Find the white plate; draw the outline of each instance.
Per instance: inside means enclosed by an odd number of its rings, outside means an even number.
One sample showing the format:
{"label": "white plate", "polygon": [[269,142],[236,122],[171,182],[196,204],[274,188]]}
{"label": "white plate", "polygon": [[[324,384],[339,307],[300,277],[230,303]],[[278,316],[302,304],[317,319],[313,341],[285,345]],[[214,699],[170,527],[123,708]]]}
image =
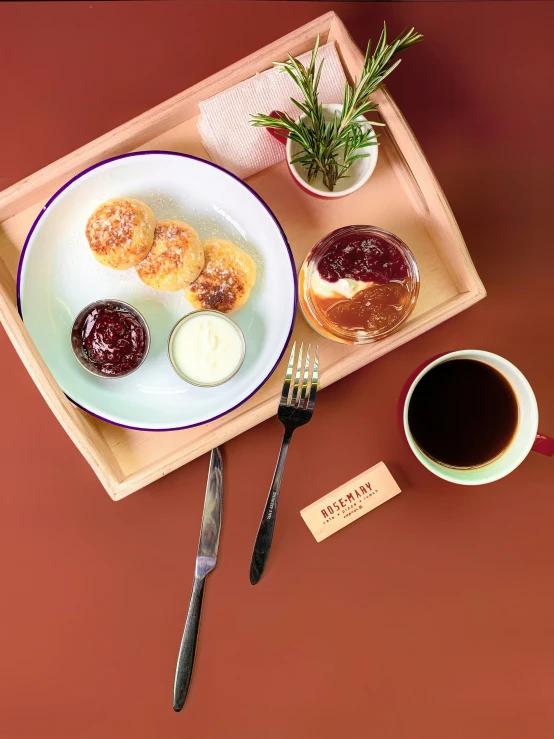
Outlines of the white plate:
{"label": "white plate", "polygon": [[[271,375],[286,348],[293,327],[297,294],[296,273],[293,258],[285,236],[275,216],[257,194],[235,176],[209,162],[174,152],[152,151],[124,155],[101,162],[79,174],[58,191],[39,214],[25,242],[19,266],[17,289],[19,309],[30,335],[59,385],[73,402],[89,412],[111,423],[147,430],[169,430],[203,424],[231,411],[255,393]],[[226,384],[212,388],[197,388],[178,378],[167,357],[167,343],[171,329],[178,319],[192,310],[182,293],[161,293],[143,285],[133,269],[119,272],[102,266],[92,255],[85,237],[85,224],[95,207],[107,199],[122,196],[135,197],[149,204],[158,219],[174,218],[186,221],[198,231],[200,238],[225,237],[247,250],[257,263],[257,282],[246,305],[232,316],[245,334],[246,358],[239,372]],[[136,306],[147,320],[151,333],[151,349],[142,367],[126,378],[105,379],[92,376],[79,365],[70,348],[70,333],[74,318],[85,305],[103,298],[117,298]]]}

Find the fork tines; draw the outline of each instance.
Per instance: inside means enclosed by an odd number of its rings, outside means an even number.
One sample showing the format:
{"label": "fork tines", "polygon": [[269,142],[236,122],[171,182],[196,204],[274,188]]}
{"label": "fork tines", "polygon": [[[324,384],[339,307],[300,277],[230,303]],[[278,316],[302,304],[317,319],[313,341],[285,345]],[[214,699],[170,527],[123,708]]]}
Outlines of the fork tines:
{"label": "fork tines", "polygon": [[[295,363],[296,347],[296,342],[294,342],[290,356],[280,402],[280,406],[286,406],[309,410],[313,410],[318,384],[318,346],[314,345],[313,362],[311,362],[311,344],[307,345],[304,364],[304,371],[302,376],[303,354],[303,344],[300,345],[296,362]],[[292,381],[294,371],[294,383]]]}

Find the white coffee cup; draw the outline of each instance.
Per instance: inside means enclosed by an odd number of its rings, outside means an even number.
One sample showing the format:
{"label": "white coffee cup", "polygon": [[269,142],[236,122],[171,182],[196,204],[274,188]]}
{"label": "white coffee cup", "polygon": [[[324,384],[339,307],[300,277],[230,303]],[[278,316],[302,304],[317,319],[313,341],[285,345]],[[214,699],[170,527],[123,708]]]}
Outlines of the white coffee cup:
{"label": "white coffee cup", "polygon": [[[404,399],[402,418],[404,432],[409,445],[417,458],[425,467],[440,478],[454,483],[468,485],[479,485],[499,480],[510,473],[524,461],[531,449],[550,456],[554,455],[554,440],[538,433],[538,409],[536,399],[530,384],[522,373],[509,361],[495,354],[480,350],[464,350],[445,354],[427,363],[410,383]],[[408,411],[412,395],[421,378],[437,365],[455,359],[465,359],[481,361],[489,365],[501,373],[509,383],[517,399],[519,414],[517,429],[510,443],[498,457],[483,466],[467,469],[451,468],[440,464],[428,456],[420,449],[410,431],[408,420]]]}

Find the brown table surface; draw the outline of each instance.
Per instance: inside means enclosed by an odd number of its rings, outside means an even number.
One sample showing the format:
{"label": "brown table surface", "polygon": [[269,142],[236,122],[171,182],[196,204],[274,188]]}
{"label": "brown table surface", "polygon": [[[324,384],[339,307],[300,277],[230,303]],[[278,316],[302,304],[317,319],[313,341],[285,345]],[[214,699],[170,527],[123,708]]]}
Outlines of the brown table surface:
{"label": "brown table surface", "polygon": [[[362,47],[386,19],[392,34],[411,24],[426,35],[425,43],[408,53],[389,85],[442,184],[489,294],[487,300],[322,392],[313,422],[294,439],[286,470],[273,549],[265,578],[253,589],[247,580],[251,549],[282,435],[275,419],[226,444],[226,499],[219,565],[207,584],[196,665],[186,710],[174,715],[171,706],[175,662],[190,592],[208,465],[207,455],[121,502],[113,503],[46,406],[5,336],[0,336],[3,393],[0,438],[2,472],[0,554],[0,739],[283,739],[373,737],[380,739],[550,739],[554,734],[554,595],[554,460],[534,454],[510,477],[485,488],[465,489],[438,480],[420,466],[401,442],[394,414],[399,390],[412,369],[431,355],[450,349],[483,348],[505,355],[524,371],[537,393],[543,431],[554,433],[552,310],[554,259],[552,224],[554,109],[552,95],[554,5],[544,2],[355,4],[294,2],[108,3],[0,4],[2,95],[0,122],[0,184],[5,187],[327,10],[336,9]],[[404,490],[400,496],[318,545],[298,514],[301,508],[380,460],[388,462]]]}

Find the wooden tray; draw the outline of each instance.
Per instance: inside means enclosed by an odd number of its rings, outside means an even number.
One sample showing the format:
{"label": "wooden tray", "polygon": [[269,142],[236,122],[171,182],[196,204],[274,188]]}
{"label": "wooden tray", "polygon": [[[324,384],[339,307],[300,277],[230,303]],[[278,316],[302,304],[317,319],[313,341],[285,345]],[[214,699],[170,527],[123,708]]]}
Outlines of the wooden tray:
{"label": "wooden tray", "polygon": [[[275,414],[286,359],[260,391],[241,407],[226,416],[201,427],[163,433],[135,431],[109,425],[75,408],[60,390],[27,333],[17,311],[15,280],[21,249],[30,226],[47,199],[66,181],[91,164],[111,156],[140,149],[163,149],[189,153],[208,159],[197,131],[198,103],[286,58],[287,52],[297,55],[312,49],[318,32],[322,42],[335,41],[348,78],[360,75],[364,57],[335,13],[328,13],[118,128],[0,193],[0,319],[22,360],[47,403],[93,469],[112,498],[118,500]],[[416,309],[401,331],[378,343],[355,348],[326,341],[317,336],[299,315],[292,339],[320,342],[321,387],[325,387],[472,305],[486,295],[447,201],[411,131],[388,92],[384,88],[374,96],[388,131],[383,137],[377,169],[368,183],[356,193],[336,202],[320,200],[301,193],[291,179],[284,162],[252,176],[247,182],[264,198],[279,219],[292,246],[298,269],[310,247],[330,230],[349,223],[368,223],[388,229],[405,241],[415,253],[421,275],[421,290]]]}

